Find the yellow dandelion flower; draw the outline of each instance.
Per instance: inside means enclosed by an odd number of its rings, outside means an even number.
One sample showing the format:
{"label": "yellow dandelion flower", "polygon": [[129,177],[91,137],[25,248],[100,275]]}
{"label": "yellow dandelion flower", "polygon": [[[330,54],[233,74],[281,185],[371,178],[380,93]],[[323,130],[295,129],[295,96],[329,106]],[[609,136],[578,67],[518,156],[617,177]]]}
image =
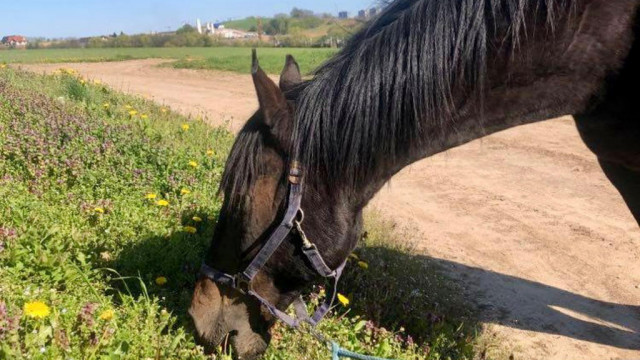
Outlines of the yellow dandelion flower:
{"label": "yellow dandelion flower", "polygon": [[157,195],[154,193],[149,193],[145,195],[145,198],[151,200],[156,199]]}
{"label": "yellow dandelion flower", "polygon": [[359,261],[358,264],[359,267],[365,270],[367,270],[369,266],[365,261]]}
{"label": "yellow dandelion flower", "polygon": [[103,214],[105,213],[105,210],[104,209],[100,207],[96,207],[95,209],[94,207],[94,210],[96,213]]}
{"label": "yellow dandelion flower", "polygon": [[108,103],[104,103],[103,106],[106,110],[107,109],[110,107],[110,104]]}
{"label": "yellow dandelion flower", "polygon": [[206,153],[208,156],[212,156],[214,155],[214,151],[210,149],[209,150],[208,149]]}
{"label": "yellow dandelion flower", "polygon": [[155,203],[159,206],[165,207],[169,205],[169,202],[165,200],[160,200]]}
{"label": "yellow dandelion flower", "polygon": [[347,297],[339,293],[338,292],[337,297],[338,301],[345,307],[349,305],[350,301]]}
{"label": "yellow dandelion flower", "polygon": [[201,222],[204,220],[201,217],[195,216],[191,218],[193,219],[192,220],[197,223]]}
{"label": "yellow dandelion flower", "polygon": [[189,161],[189,166],[194,167],[192,168],[197,168],[199,166],[197,162],[195,161]]}
{"label": "yellow dandelion flower", "polygon": [[47,317],[50,313],[50,308],[44,303],[40,301],[29,302],[25,303],[23,308],[24,314],[28,317],[40,319]]}
{"label": "yellow dandelion flower", "polygon": [[191,193],[191,191],[185,188],[181,189],[181,194],[183,195],[187,195]]}
{"label": "yellow dandelion flower", "polygon": [[155,283],[160,286],[161,286],[165,285],[168,281],[166,277],[162,276],[155,278]]}
{"label": "yellow dandelion flower", "polygon": [[101,320],[108,321],[113,319],[115,313],[114,312],[111,308],[100,313],[99,318]]}
{"label": "yellow dandelion flower", "polygon": [[181,128],[182,128],[183,131],[188,131],[190,127],[188,124],[182,124]]}
{"label": "yellow dandelion flower", "polygon": [[7,67],[6,64],[0,64],[0,69],[3,69]]}
{"label": "yellow dandelion flower", "polygon": [[84,85],[86,82],[86,80],[82,79],[81,78],[80,83]]}
{"label": "yellow dandelion flower", "polygon": [[96,85],[100,85],[102,84],[101,80],[95,80],[92,82]]}
{"label": "yellow dandelion flower", "polygon": [[163,113],[167,113],[169,111],[165,108],[161,108],[161,112]]}
{"label": "yellow dandelion flower", "polygon": [[135,110],[131,110],[128,112],[130,116],[134,116],[138,114],[139,113]]}
{"label": "yellow dandelion flower", "polygon": [[128,109],[132,109],[133,107],[132,106],[127,104],[126,106],[125,104],[125,108]]}
{"label": "yellow dandelion flower", "polygon": [[197,231],[197,229],[195,227],[191,226],[184,226],[183,229],[186,232],[191,234],[195,234]]}
{"label": "yellow dandelion flower", "polygon": [[141,117],[141,119],[148,119],[148,115],[147,114],[143,114],[139,117]]}

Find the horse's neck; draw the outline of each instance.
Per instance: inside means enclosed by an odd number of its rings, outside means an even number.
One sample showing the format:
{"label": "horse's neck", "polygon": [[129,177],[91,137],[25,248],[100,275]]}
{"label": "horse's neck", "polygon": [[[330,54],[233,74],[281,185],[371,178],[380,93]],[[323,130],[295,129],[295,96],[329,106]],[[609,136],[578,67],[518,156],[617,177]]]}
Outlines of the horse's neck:
{"label": "horse's neck", "polygon": [[[635,11],[638,7],[639,0],[594,0],[582,7],[573,24],[567,27],[551,41],[547,38],[534,40],[522,44],[516,55],[508,60],[490,62],[488,70],[487,88],[480,101],[464,101],[447,129],[439,128],[437,122],[429,123],[429,119],[422,120],[428,127],[427,133],[435,135],[430,140],[418,145],[407,144],[408,149],[391,161],[380,160],[378,170],[364,183],[348,192],[357,195],[352,199],[358,207],[364,207],[377,192],[401,169],[414,162],[485,136],[520,125],[585,111],[596,94],[602,91],[606,78],[620,69],[632,43],[632,31]],[[498,53],[494,56],[510,56]]]}

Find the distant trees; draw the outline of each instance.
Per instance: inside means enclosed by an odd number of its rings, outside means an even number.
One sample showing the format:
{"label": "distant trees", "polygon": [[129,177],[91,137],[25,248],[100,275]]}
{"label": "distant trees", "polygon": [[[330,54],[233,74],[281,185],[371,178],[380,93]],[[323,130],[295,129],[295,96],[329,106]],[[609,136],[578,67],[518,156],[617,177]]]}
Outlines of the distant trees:
{"label": "distant trees", "polygon": [[174,33],[128,35],[124,34],[122,35],[86,38],[84,39],[73,39],[54,41],[47,47],[56,48],[78,48],[82,47],[91,48],[122,48],[145,47],[207,47],[216,46],[221,44],[221,39],[186,29],[181,29],[182,31]]}
{"label": "distant trees", "polygon": [[290,34],[293,28],[306,29],[311,29],[316,28],[324,23],[325,19],[315,14],[311,10],[307,10],[294,7],[290,14],[291,15],[283,14],[277,14],[264,25],[264,32],[268,35],[285,35]]}
{"label": "distant trees", "polygon": [[[344,22],[334,18],[329,14],[315,14],[309,10],[294,7],[289,14],[282,13],[276,15],[272,18],[259,18],[251,17],[244,19],[232,21],[228,27],[269,35],[273,36],[271,44],[261,43],[262,39],[254,41],[239,41],[229,40],[207,34],[199,34],[193,25],[186,24],[173,33],[144,34],[130,35],[115,32],[111,35],[89,38],[60,40],[45,44],[35,43],[29,46],[35,47],[46,46],[60,48],[85,47],[94,48],[133,47],[202,47],[226,45],[237,46],[247,46],[251,44],[285,46],[308,46],[312,47],[323,46],[341,46],[344,42],[359,25],[355,22]],[[323,30],[320,35],[318,31],[306,31],[323,26]]]}
{"label": "distant trees", "polygon": [[176,31],[176,34],[185,34],[198,32],[196,31],[198,30],[194,27],[188,24],[186,24],[180,28]]}
{"label": "distant trees", "polygon": [[29,49],[38,49],[43,48],[43,44],[46,40],[45,38],[39,37],[37,38],[33,38],[28,42],[27,47]]}
{"label": "distant trees", "polygon": [[288,33],[290,20],[286,15],[279,15],[267,22],[264,26],[264,32],[268,35],[285,35]]}
{"label": "distant trees", "polygon": [[291,10],[290,16],[293,18],[300,18],[313,17],[315,16],[314,12],[310,10],[302,9],[295,7]]}

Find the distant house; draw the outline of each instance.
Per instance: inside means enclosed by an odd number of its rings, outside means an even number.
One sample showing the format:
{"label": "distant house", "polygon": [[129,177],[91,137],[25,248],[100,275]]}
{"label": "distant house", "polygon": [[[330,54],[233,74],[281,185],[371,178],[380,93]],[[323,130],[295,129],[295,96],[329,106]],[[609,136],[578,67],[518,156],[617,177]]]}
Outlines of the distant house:
{"label": "distant house", "polygon": [[370,10],[369,8],[369,12],[368,16],[371,17],[375,17],[377,15],[378,11],[378,9],[374,7],[373,6]]}
{"label": "distant house", "polygon": [[366,10],[360,10],[358,13],[358,17],[361,18],[366,18],[367,12]]}
{"label": "distant house", "polygon": [[348,17],[348,12],[344,11],[340,11],[342,12],[339,12],[338,17],[341,19],[347,19]]}
{"label": "distant house", "polygon": [[25,37],[18,35],[9,35],[11,36],[6,36],[2,38],[2,42],[5,46],[14,47],[26,47],[28,43],[27,39]]}

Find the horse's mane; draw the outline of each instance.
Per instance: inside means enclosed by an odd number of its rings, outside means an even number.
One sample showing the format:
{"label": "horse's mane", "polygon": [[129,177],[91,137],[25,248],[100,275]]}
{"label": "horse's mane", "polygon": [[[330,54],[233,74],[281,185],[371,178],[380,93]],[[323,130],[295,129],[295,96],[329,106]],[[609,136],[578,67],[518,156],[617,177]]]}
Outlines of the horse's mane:
{"label": "horse's mane", "polygon": [[231,210],[240,211],[243,203],[243,197],[246,196],[248,191],[261,172],[261,164],[259,156],[264,146],[264,141],[261,127],[256,119],[255,114],[244,126],[238,134],[228,157],[222,177],[220,185],[219,192],[223,192],[226,196],[223,206],[227,210]]}
{"label": "horse's mane", "polygon": [[[311,179],[331,179],[329,186],[351,185],[366,181],[379,166],[381,161],[393,161],[397,157],[436,140],[447,133],[456,131],[455,114],[461,94],[468,99],[478,95],[479,105],[484,90],[488,56],[497,46],[504,48],[507,56],[527,39],[527,27],[540,22],[551,33],[572,7],[573,0],[398,0],[389,4],[383,13],[357,33],[339,53],[315,72],[315,76],[303,92],[297,104],[294,156],[306,167]],[[428,134],[427,126],[438,131]]]}
{"label": "horse's mane", "polygon": [[[444,134],[456,129],[454,92],[463,91],[467,98],[483,94],[489,51],[499,47],[509,47],[507,54],[526,40],[528,20],[542,19],[552,31],[568,11],[575,0],[395,0],[382,13],[356,33],[339,53],[315,71],[315,77],[300,87],[296,102],[296,124],[292,155],[303,163],[309,179],[331,179],[333,188],[345,184],[356,184],[369,178],[384,158],[388,161],[434,139],[437,134],[427,133],[427,128],[436,128]],[[242,130],[230,155],[221,186],[225,193],[235,198],[245,195],[258,168],[256,153],[261,144],[254,131],[247,132]]]}

